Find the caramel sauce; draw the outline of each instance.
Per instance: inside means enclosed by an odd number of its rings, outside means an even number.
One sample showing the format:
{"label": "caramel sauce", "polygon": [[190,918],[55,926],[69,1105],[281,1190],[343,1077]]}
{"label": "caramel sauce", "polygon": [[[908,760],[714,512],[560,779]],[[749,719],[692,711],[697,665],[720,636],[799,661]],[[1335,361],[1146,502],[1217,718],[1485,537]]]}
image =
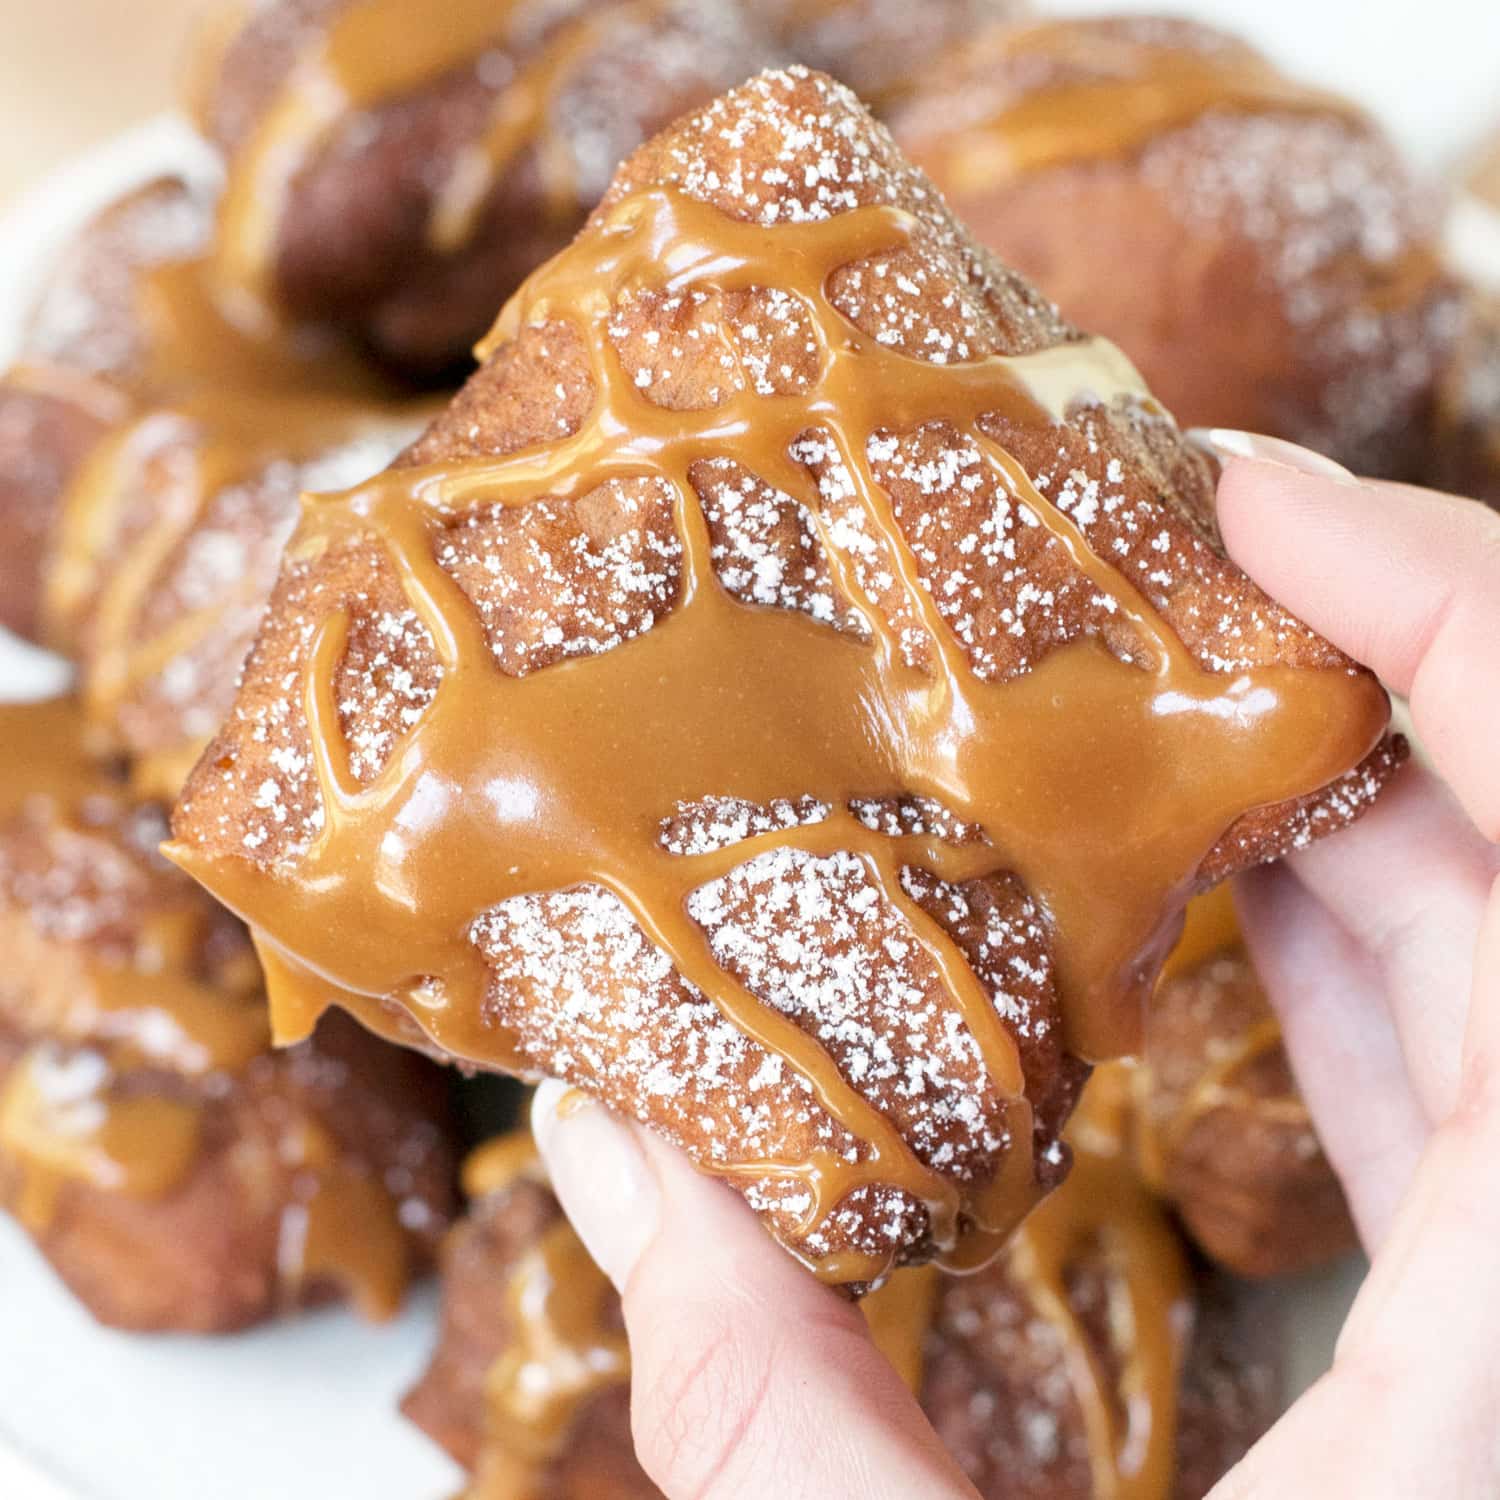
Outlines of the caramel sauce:
{"label": "caramel sauce", "polygon": [[[274,303],[274,277],[279,234],[297,176],[345,119],[410,95],[492,50],[514,45],[516,0],[444,0],[425,8],[415,22],[410,0],[360,0],[335,17],[316,48],[302,58],[249,140],[232,159],[222,210],[216,273],[234,304],[259,322]],[[481,136],[459,149],[437,185],[426,234],[430,248],[445,255],[461,249],[474,232],[485,202],[500,179],[528,147],[537,147],[544,197],[554,217],[566,221],[578,211],[572,154],[550,129],[551,108],[576,64],[597,41],[604,28],[627,16],[655,13],[664,0],[630,0],[626,4],[586,6],[559,22],[539,44],[514,58],[516,73],[500,90]]]}
{"label": "caramel sauce", "polygon": [[539,149],[544,200],[554,222],[566,225],[580,213],[575,166],[569,148],[548,126],[550,113],[574,67],[596,46],[605,28],[635,18],[648,19],[662,10],[666,0],[627,0],[611,5],[599,5],[562,25],[520,68],[518,73],[497,96],[491,119],[482,139],[461,149],[439,191],[429,223],[429,244],[439,253],[459,252],[473,235],[485,203],[506,172],[529,146]]}
{"label": "caramel sauce", "polygon": [[299,1173],[292,1200],[283,1208],[277,1266],[288,1300],[295,1300],[310,1287],[329,1282],[337,1283],[365,1318],[384,1322],[399,1311],[409,1272],[405,1237],[392,1196],[368,1171],[351,1163],[332,1134],[316,1120],[302,1118],[283,1140],[283,1153]]}
{"label": "caramel sauce", "polygon": [[[1023,1224],[1007,1251],[1010,1272],[1026,1292],[1036,1313],[1064,1332],[1068,1374],[1085,1423],[1096,1500],[1163,1500],[1171,1494],[1175,1459],[1178,1392],[1190,1319],[1190,1279],[1184,1250],[1165,1215],[1140,1180],[1118,1160],[1079,1151],[1066,1184],[1044,1201]],[[1110,1327],[1118,1330],[1119,1379],[1113,1382],[1070,1299],[1067,1271],[1085,1257],[1102,1259],[1116,1287],[1119,1302],[1111,1307]]]}
{"label": "caramel sauce", "polygon": [[991,114],[971,119],[960,110],[950,131],[916,132],[904,142],[914,162],[930,172],[954,197],[985,193],[1025,175],[1061,165],[1129,156],[1158,136],[1183,127],[1212,112],[1325,114],[1346,118],[1365,118],[1350,101],[1289,79],[1251,48],[1228,43],[1206,48],[1145,40],[1061,20],[1024,27],[998,27],[964,44],[959,67],[982,88],[986,69],[1000,76],[1019,59],[1030,57],[1061,74],[1052,85],[1003,95]]}
{"label": "caramel sauce", "polygon": [[[1206,853],[1248,809],[1314,792],[1359,762],[1377,741],[1389,714],[1384,693],[1367,676],[1274,667],[1218,676],[1202,669],[1140,591],[1100,557],[979,424],[986,413],[1049,426],[1123,364],[1094,343],[942,366],[914,362],[864,334],[833,307],[824,286],[834,269],[906,243],[913,221],[882,206],[767,231],[662,189],[625,198],[520,290],[482,353],[492,352],[526,325],[568,319],[589,350],[596,401],[575,436],[506,457],[390,471],[341,496],[310,498],[290,555],[306,559],[351,538],[378,536],[435,643],[444,674],[432,703],[373,783],[358,782],[342,746],[332,685],[349,622],[338,612],[320,621],[302,693],[326,820],[319,838],[298,862],[265,868],[176,842],[168,853],[257,928],[279,1038],[295,1038],[336,1000],[388,1034],[393,999],[449,1054],[490,1069],[535,1071],[483,1009],[487,973],[469,932],[480,913],[514,896],[596,883],[617,895],[647,935],[738,1029],[807,1077],[824,1108],[862,1144],[857,1161],[823,1150],[806,1162],[732,1161],[724,1176],[794,1179],[810,1193],[809,1231],[865,1184],[895,1185],[924,1206],[947,1264],[986,1260],[1036,1197],[1026,1147],[1011,1150],[994,1184],[962,1204],[956,1184],[922,1163],[892,1125],[843,1078],[814,1038],[728,977],[684,907],[688,894],[769,848],[856,852],[941,974],[1010,1109],[1017,1143],[1032,1135],[1015,1045],[955,943],[903,891],[901,868],[921,864],[950,882],[1015,871],[1050,916],[1070,1047],[1093,1059],[1135,1050],[1145,976]],[[473,606],[433,555],[442,522],[475,505],[580,497],[608,479],[656,475],[675,486],[685,579],[678,606],[649,632],[609,653],[512,679],[497,669]],[[999,684],[979,678],[938,612],[864,449],[870,436],[953,422],[1137,634],[1150,665],[1133,667],[1091,640],[1054,651],[1028,676]],[[719,585],[689,472],[694,462],[732,451],[767,482],[820,508],[791,445],[812,430],[835,443],[872,533],[882,543],[934,662],[930,671],[908,665],[893,625],[863,594],[850,558],[820,514],[814,516],[837,582],[865,619],[873,645],[837,633],[800,614],[740,604]],[[623,375],[606,326],[622,290],[665,283],[671,292],[777,286],[802,302],[816,331],[823,377],[807,395],[736,394],[706,413],[655,407]],[[700,855],[671,856],[656,839],[660,817],[710,793],[762,804],[805,793],[834,809],[827,819]],[[874,833],[847,809],[852,798],[929,796],[987,833],[983,844]],[[879,1280],[888,1263],[851,1252],[817,1261],[818,1273],[836,1280]]]}
{"label": "caramel sauce", "polygon": [[929,1265],[899,1270],[887,1281],[863,1298],[860,1305],[874,1343],[895,1369],[914,1396],[921,1397],[924,1374],[924,1342],[932,1325],[941,1289],[941,1273],[935,1265]]}
{"label": "caramel sauce", "polygon": [[[502,1292],[509,1343],[487,1373],[485,1382],[487,1439],[467,1500],[531,1500],[540,1496],[547,1467],[564,1452],[587,1400],[609,1387],[629,1383],[629,1356],[624,1335],[609,1319],[617,1298],[606,1277],[595,1265],[567,1221],[559,1217],[517,1261]],[[464,1193],[473,1200],[502,1192],[523,1179],[545,1185],[546,1177],[531,1134],[522,1130],[485,1142],[463,1164]]]}
{"label": "caramel sauce", "polygon": [[[216,914],[190,887],[183,903],[147,912],[133,933],[128,955],[108,956],[45,935],[21,912],[0,910],[0,939],[10,972],[23,978],[26,1034],[40,1036],[0,1078],[0,1150],[9,1205],[29,1231],[46,1233],[68,1184],[146,1201],[166,1197],[184,1184],[198,1163],[206,1095],[189,1086],[174,1094],[159,1081],[136,1088],[127,1082],[138,1071],[170,1073],[191,1082],[241,1076],[271,1045],[261,975],[251,953],[218,961],[209,977],[197,973]],[[294,1200],[283,1211],[279,1266],[292,1294],[314,1281],[338,1281],[371,1318],[389,1317],[399,1304],[407,1275],[406,1238],[392,1197],[384,1185],[351,1163],[325,1128],[304,1114],[289,1124],[283,1145],[296,1172]],[[84,722],[75,701],[0,706],[0,816],[25,808],[28,820],[47,819],[52,839],[94,836],[68,809],[121,795],[83,752]]]}
{"label": "caramel sauce", "polygon": [[69,802],[98,788],[103,774],[85,751],[86,721],[75,698],[60,698],[38,702],[0,703],[0,817],[8,817],[38,793]]}
{"label": "caramel sauce", "polygon": [[[56,641],[83,639],[82,699],[90,721],[106,739],[115,731],[121,707],[141,686],[159,677],[238,614],[258,611],[266,582],[252,570],[196,607],[186,609],[152,635],[142,629],[167,564],[192,535],[217,497],[233,486],[252,481],[274,463],[306,463],[389,422],[391,416],[363,401],[293,387],[283,392],[257,388],[258,371],[246,367],[244,385],[195,384],[165,405],[150,407],[100,441],[73,477],[63,503],[43,597],[48,634]],[[204,748],[205,737],[132,757],[132,785],[140,796],[171,800]],[[145,525],[122,539],[122,531],[142,509],[146,493],[156,502]]]}
{"label": "caramel sauce", "polygon": [[1232,883],[1224,882],[1210,891],[1193,899],[1187,906],[1182,932],[1162,967],[1159,985],[1167,983],[1198,968],[1209,959],[1240,945],[1240,933],[1234,905]]}
{"label": "caramel sauce", "polygon": [[196,1105],[157,1094],[112,1095],[113,1069],[98,1053],[60,1055],[44,1043],[26,1052],[0,1082],[0,1145],[18,1177],[7,1197],[18,1219],[31,1231],[43,1232],[51,1222],[64,1186],[75,1182],[103,1192],[143,1199],[163,1198],[184,1180],[197,1158],[201,1116]]}

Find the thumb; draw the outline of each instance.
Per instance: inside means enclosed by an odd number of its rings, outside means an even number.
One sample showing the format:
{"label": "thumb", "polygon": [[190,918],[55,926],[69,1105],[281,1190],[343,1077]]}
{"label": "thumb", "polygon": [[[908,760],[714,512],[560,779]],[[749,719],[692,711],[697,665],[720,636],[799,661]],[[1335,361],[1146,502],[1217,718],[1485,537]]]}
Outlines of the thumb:
{"label": "thumb", "polygon": [[678,1152],[592,1102],[580,1103],[559,1084],[541,1087],[533,1107],[533,1129],[558,1197],[591,1254],[621,1291],[632,1360],[632,1427],[641,1464],[670,1500],[749,1500],[770,1495],[786,1500],[858,1494],[873,1500],[974,1500],[974,1492],[945,1451],[900,1377],[875,1348],[857,1309],[818,1282],[770,1240],[747,1206],[731,1190],[698,1174]]}

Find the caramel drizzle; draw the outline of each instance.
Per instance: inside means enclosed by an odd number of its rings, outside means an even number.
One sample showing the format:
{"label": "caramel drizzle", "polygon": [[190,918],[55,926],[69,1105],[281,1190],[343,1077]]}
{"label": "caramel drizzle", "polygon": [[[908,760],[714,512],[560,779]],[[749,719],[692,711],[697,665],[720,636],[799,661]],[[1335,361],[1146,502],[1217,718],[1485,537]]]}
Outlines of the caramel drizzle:
{"label": "caramel drizzle", "polygon": [[[483,355],[531,324],[563,318],[578,328],[593,367],[594,410],[574,437],[505,457],[389,472],[342,496],[310,500],[292,556],[378,533],[433,641],[444,674],[432,704],[373,783],[360,785],[342,752],[333,684],[349,621],[335,612],[318,625],[303,695],[326,822],[299,863],[266,869],[175,843],[169,854],[259,928],[278,1036],[293,1037],[335,999],[389,1033],[381,997],[395,998],[443,1049],[482,1066],[534,1070],[483,1010],[487,971],[468,934],[478,915],[513,896],[598,884],[619,898],[647,935],[738,1030],[801,1073],[828,1114],[860,1142],[855,1161],[824,1147],[802,1162],[743,1159],[713,1169],[732,1178],[795,1180],[812,1199],[801,1231],[815,1230],[851,1191],[893,1185],[927,1208],[933,1239],[955,1266],[986,1259],[1034,1200],[1029,1117],[1015,1045],[954,941],[906,895],[901,869],[921,864],[953,883],[1014,870],[1051,916],[1071,1046],[1086,1057],[1132,1050],[1143,965],[1207,851],[1244,811],[1323,787],[1369,752],[1387,720],[1385,696],[1369,679],[1270,667],[1229,677],[1204,672],[1137,588],[1091,552],[1072,521],[1039,495],[1021,466],[980,428],[988,412],[1049,425],[1117,368],[1085,343],[1030,356],[928,366],[885,348],[838,313],[825,288],[834,269],[905,245],[915,221],[885,206],[769,231],[666,190],[626,198],[530,280],[506,310]],[[692,891],[770,849],[856,853],[944,980],[1008,1109],[1013,1143],[994,1182],[962,1202],[956,1183],[920,1160],[892,1124],[843,1078],[815,1039],[728,976],[684,906]],[[671,484],[684,560],[682,596],[668,619],[615,651],[514,679],[498,671],[474,607],[434,557],[437,529],[472,506],[576,498],[611,479],[646,475]],[[999,478],[1133,627],[1152,666],[1130,667],[1092,640],[1055,651],[1024,679],[981,681],[938,611],[864,448],[871,435],[952,421]],[[816,333],[823,379],[811,394],[769,398],[742,391],[705,413],[655,408],[623,373],[607,331],[612,306],[625,289],[663,284],[672,293],[782,287],[800,300]],[[691,465],[728,452],[741,456],[764,481],[807,501],[839,588],[863,616],[874,646],[846,638],[800,614],[741,605],[718,585]],[[865,519],[884,551],[934,668],[908,666],[896,628],[868,598],[790,447],[811,431],[835,444]],[[670,856],[656,842],[657,819],[710,793],[764,805],[783,795],[811,795],[834,810],[822,823],[767,834],[704,855]],[[927,795],[987,832],[989,842],[956,847],[930,836],[875,834],[847,810],[852,798]],[[890,1267],[885,1257],[846,1252],[808,1261],[832,1280],[878,1280]],[[608,726],[607,775],[581,726]],[[421,816],[402,812],[425,787]],[[486,797],[498,785],[528,795]]]}
{"label": "caramel drizzle", "polygon": [[[205,904],[195,899],[191,905],[154,912],[142,924],[128,957],[106,959],[41,934],[23,914],[0,911],[0,936],[13,972],[25,977],[26,1009],[22,1025],[47,1039],[29,1047],[0,1086],[0,1146],[17,1175],[14,1193],[17,1215],[34,1232],[48,1228],[62,1187],[72,1181],[124,1196],[159,1199],[181,1184],[196,1162],[202,1106],[190,1097],[118,1091],[122,1077],[134,1069],[159,1068],[193,1079],[241,1071],[269,1045],[269,1027],[252,961],[236,974],[229,965],[212,981],[195,977],[191,967],[204,942]],[[61,823],[60,790],[44,774],[34,780],[10,744],[1,786],[30,786],[48,798],[31,813]],[[5,715],[19,728],[34,727],[45,734],[54,718],[77,729],[74,712],[48,713],[53,705],[28,705]],[[94,795],[108,794],[95,773],[86,783]],[[52,836],[67,837],[65,821]]]}
{"label": "caramel drizzle", "polygon": [[[630,1381],[629,1353],[624,1334],[607,1322],[617,1298],[607,1279],[589,1257],[568,1222],[559,1217],[515,1264],[502,1292],[510,1342],[485,1375],[486,1443],[467,1500],[539,1500],[548,1467],[565,1452],[586,1403],[602,1391]],[[463,1165],[463,1188],[472,1200],[503,1192],[522,1180],[546,1186],[546,1176],[530,1133],[523,1130],[485,1142]]]}
{"label": "caramel drizzle", "polygon": [[[195,1092],[121,1088],[132,1071],[167,1071],[189,1080],[242,1075],[271,1045],[261,976],[251,955],[218,964],[211,979],[195,976],[212,914],[201,898],[148,914],[134,936],[130,957],[110,960],[42,935],[22,913],[0,911],[0,940],[11,972],[24,977],[26,1029],[42,1034],[0,1078],[0,1152],[9,1171],[7,1202],[26,1229],[43,1235],[54,1221],[60,1196],[70,1184],[143,1201],[165,1198],[185,1183],[199,1161],[204,1102]],[[353,1164],[324,1127],[305,1114],[289,1124],[282,1147],[298,1174],[282,1220],[278,1266],[290,1296],[319,1279],[339,1280],[369,1318],[387,1318],[399,1304],[407,1273],[406,1237],[386,1186]],[[83,753],[84,721],[74,700],[0,706],[0,817],[27,806],[29,816],[53,819],[55,837],[67,836],[71,808],[84,799],[119,795]]]}
{"label": "caramel drizzle", "polygon": [[358,1311],[369,1321],[386,1321],[399,1310],[409,1274],[406,1239],[393,1198],[382,1182],[351,1160],[325,1125],[305,1116],[285,1136],[282,1147],[285,1158],[298,1168],[292,1198],[282,1209],[277,1265],[284,1297],[292,1303],[323,1282],[336,1282],[350,1297]]}
{"label": "caramel drizzle", "polygon": [[599,5],[562,25],[497,96],[490,121],[481,139],[461,148],[437,194],[429,221],[428,244],[440,254],[456,254],[474,236],[483,207],[503,176],[531,144],[540,153],[543,190],[548,211],[555,224],[566,225],[575,220],[581,210],[576,167],[570,147],[549,124],[555,105],[576,65],[597,46],[606,27],[654,17],[663,11],[667,0],[618,0],[612,5]]}
{"label": "caramel drizzle", "polygon": [[[252,136],[231,163],[222,209],[218,259],[219,282],[253,321],[263,321],[274,302],[274,277],[279,235],[295,180],[344,120],[408,96],[493,49],[514,45],[517,0],[441,0],[415,15],[409,0],[361,0],[334,18],[316,49],[303,57]],[[583,5],[532,51],[516,59],[517,73],[499,92],[480,137],[459,149],[435,191],[427,228],[428,248],[445,255],[460,251],[474,233],[483,207],[501,177],[529,146],[536,145],[549,212],[561,223],[578,213],[575,168],[571,152],[550,128],[551,109],[578,61],[594,46],[604,29],[630,16],[649,16],[660,10],[665,0],[630,0],[626,3]]]}
{"label": "caramel drizzle", "polygon": [[[1166,1192],[1171,1161],[1201,1118],[1219,1108],[1247,1107],[1263,1122],[1296,1126],[1310,1126],[1311,1117],[1304,1102],[1294,1093],[1278,1098],[1264,1098],[1233,1086],[1234,1079],[1282,1044],[1283,1034],[1278,1019],[1270,1012],[1232,1037],[1209,1038],[1203,1070],[1166,1115],[1158,1107],[1159,1093],[1149,1055],[1128,1069],[1127,1087],[1132,1095],[1132,1143],[1138,1170],[1155,1192]],[[1161,985],[1193,973],[1217,957],[1242,949],[1229,885],[1225,884],[1190,904],[1183,936],[1164,966]]]}
{"label": "caramel drizzle", "polygon": [[95,1052],[60,1055],[53,1046],[44,1043],[27,1051],[0,1082],[0,1143],[18,1176],[7,1196],[13,1213],[28,1230],[40,1233],[51,1225],[61,1192],[68,1183],[81,1183],[99,1191],[148,1200],[166,1196],[186,1178],[198,1156],[201,1114],[196,1104],[154,1093],[111,1097],[112,1068]]}
{"label": "caramel drizzle", "polygon": [[[124,423],[97,445],[68,484],[45,585],[44,606],[50,636],[82,647],[82,705],[104,738],[117,736],[121,709],[135,693],[213,637],[235,614],[258,612],[265,580],[250,572],[215,597],[182,612],[154,634],[144,634],[143,623],[167,567],[224,491],[260,476],[272,462],[305,463],[382,424],[368,404],[305,392],[278,395],[240,386],[231,391],[198,389]],[[130,777],[137,795],[166,800],[175,796],[206,743],[206,736],[133,756]],[[151,483],[157,505],[144,528],[122,544],[120,532],[133,510],[142,507],[143,469],[176,445],[171,475]]]}
{"label": "caramel drizzle", "polygon": [[[1215,112],[1320,114],[1355,119],[1366,118],[1351,101],[1290,79],[1250,47],[1231,43],[1209,50],[1111,35],[1075,21],[1058,20],[1027,27],[997,27],[962,45],[960,64],[966,74],[983,80],[986,68],[1001,75],[1016,58],[1035,55],[1064,71],[1063,81],[1003,98],[991,112],[976,120],[965,117],[930,137],[920,130],[902,139],[913,158],[956,197],[986,193],[1031,173],[1059,166],[1128,156],[1154,139]],[[1069,81],[1065,73],[1071,67],[1095,76]]]}
{"label": "caramel drizzle", "polygon": [[[1042,1203],[1022,1225],[1008,1251],[1008,1265],[1039,1314],[1063,1331],[1068,1371],[1088,1437],[1094,1496],[1099,1500],[1162,1500],[1171,1493],[1175,1462],[1178,1393],[1184,1357],[1185,1308],[1190,1304],[1189,1272],[1181,1244],[1146,1188],[1119,1160],[1080,1151],[1066,1183]],[[1121,1331],[1122,1370],[1117,1388],[1107,1377],[1098,1351],[1073,1306],[1066,1277],[1069,1269],[1083,1259],[1102,1256],[1122,1302],[1110,1309],[1109,1325]]]}

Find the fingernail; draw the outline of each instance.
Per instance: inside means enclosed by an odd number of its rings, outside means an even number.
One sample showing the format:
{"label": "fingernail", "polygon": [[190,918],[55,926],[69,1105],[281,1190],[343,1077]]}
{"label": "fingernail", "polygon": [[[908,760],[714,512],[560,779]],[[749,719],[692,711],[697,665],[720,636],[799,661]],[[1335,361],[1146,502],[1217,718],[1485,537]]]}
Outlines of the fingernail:
{"label": "fingernail", "polygon": [[660,1191],[634,1132],[602,1106],[561,1082],[547,1081],[538,1088],[532,1104],[532,1129],[556,1194],[589,1254],[619,1290],[623,1289],[647,1244],[655,1234],[660,1216]]}
{"label": "fingernail", "polygon": [[1231,429],[1210,429],[1195,429],[1188,435],[1211,448],[1222,458],[1244,459],[1275,465],[1309,475],[1346,483],[1358,481],[1350,470],[1321,454],[1279,438]]}

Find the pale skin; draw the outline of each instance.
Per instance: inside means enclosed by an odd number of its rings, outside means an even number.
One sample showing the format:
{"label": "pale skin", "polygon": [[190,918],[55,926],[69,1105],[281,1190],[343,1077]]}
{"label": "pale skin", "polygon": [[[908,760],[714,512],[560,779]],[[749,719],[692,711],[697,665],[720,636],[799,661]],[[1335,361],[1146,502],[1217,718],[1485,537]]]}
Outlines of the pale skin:
{"label": "pale skin", "polygon": [[[1211,1500],[1478,1499],[1500,1495],[1500,715],[1500,516],[1469,502],[1398,486],[1361,484],[1302,451],[1237,434],[1214,435],[1226,463],[1217,504],[1228,551],[1268,592],[1405,696],[1433,769],[1410,767],[1377,808],[1352,829],[1238,883],[1237,902],[1255,960],[1282,1021],[1295,1068],[1329,1156],[1345,1187],[1373,1268],[1342,1331],[1333,1366],[1214,1491]],[[775,1247],[742,1201],[666,1147],[592,1106],[557,1114],[558,1087],[544,1087],[533,1117],[558,1194],[589,1248],[622,1292],[634,1366],[633,1425],[640,1461],[670,1500],[976,1500],[906,1388],[870,1343],[862,1318]]]}

